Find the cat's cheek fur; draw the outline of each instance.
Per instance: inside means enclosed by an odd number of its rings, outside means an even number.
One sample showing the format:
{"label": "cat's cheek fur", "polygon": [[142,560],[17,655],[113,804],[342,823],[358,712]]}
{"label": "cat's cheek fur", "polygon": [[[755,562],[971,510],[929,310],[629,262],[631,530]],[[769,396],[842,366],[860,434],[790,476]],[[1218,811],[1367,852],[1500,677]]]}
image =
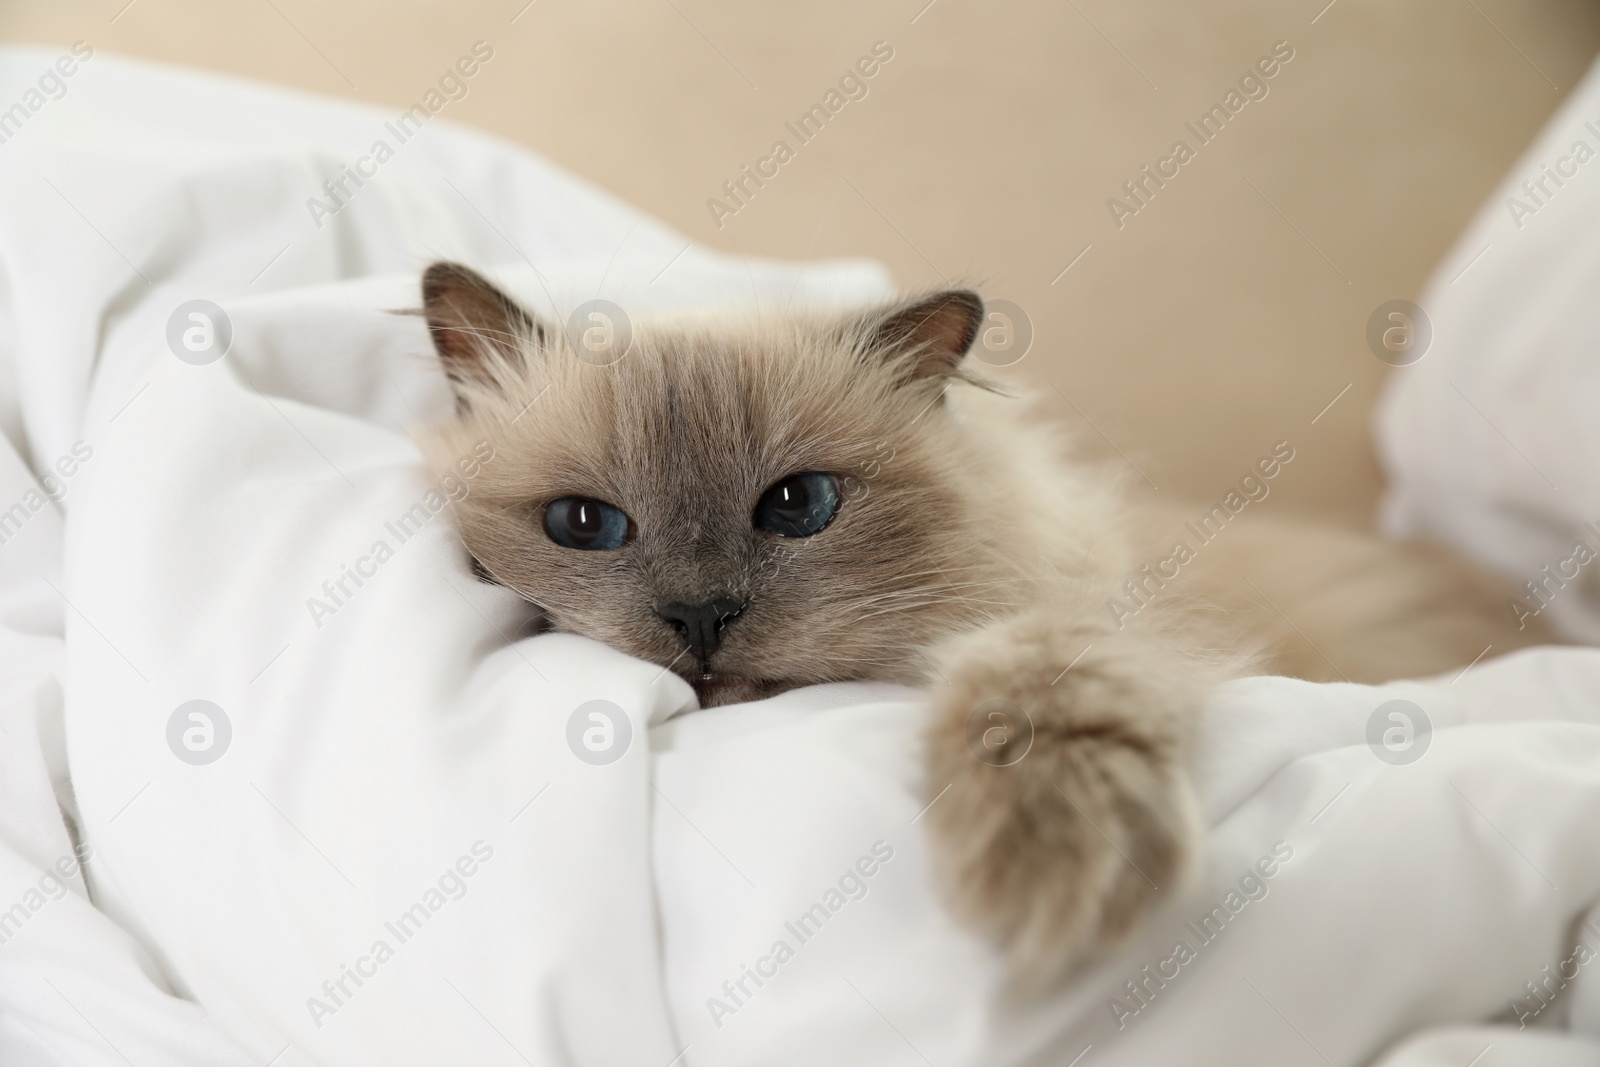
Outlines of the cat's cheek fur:
{"label": "cat's cheek fur", "polygon": [[[949,685],[933,684],[934,714],[928,736],[928,796],[950,789],[928,810],[932,852],[948,901],[957,914],[992,938],[1006,953],[1013,978],[1025,989],[1048,984],[1126,934],[1158,898],[1185,880],[1203,832],[1183,761],[1190,721],[1218,672],[1185,659],[1162,632],[1115,629],[1092,613],[1053,607],[1038,607],[946,643],[941,670]],[[1025,708],[1035,728],[1032,748],[1016,763],[996,767],[979,759],[969,743],[973,710],[998,698]]]}

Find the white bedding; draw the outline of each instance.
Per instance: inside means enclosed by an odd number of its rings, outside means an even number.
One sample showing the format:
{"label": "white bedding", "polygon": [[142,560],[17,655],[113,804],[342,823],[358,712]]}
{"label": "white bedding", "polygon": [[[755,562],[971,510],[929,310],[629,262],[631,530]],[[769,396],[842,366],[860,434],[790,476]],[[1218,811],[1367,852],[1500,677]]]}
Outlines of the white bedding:
{"label": "white bedding", "polygon": [[1377,443],[1390,483],[1383,511],[1385,528],[1396,536],[1427,536],[1450,543],[1536,589],[1523,588],[1518,616],[1535,615],[1572,640],[1600,644],[1600,506],[1600,299],[1600,74],[1592,69],[1492,193],[1418,301],[1435,325],[1432,347],[1420,361],[1394,371],[1375,419]]}
{"label": "white bedding", "polygon": [[[55,489],[0,548],[0,909],[24,908],[0,950],[0,1062],[7,1064],[495,1064],[650,1065],[1363,1064],[1404,1043],[1385,1064],[1506,1064],[1600,1063],[1600,989],[1574,942],[1599,951],[1600,651],[1547,649],[1480,664],[1459,678],[1372,688],[1256,678],[1231,685],[1206,713],[1194,764],[1212,831],[1204,873],[1111,958],[1050,1000],[1020,1008],[1002,989],[994,958],[939,912],[921,842],[920,699],[895,686],[833,685],[702,713],[677,677],[570,635],[515,639],[526,612],[506,591],[475,583],[403,428],[448,406],[420,321],[383,312],[414,304],[417,271],[439,255],[491,265],[530,302],[551,312],[601,294],[633,310],[864,300],[886,289],[871,264],[784,266],[715,257],[515,148],[435,122],[320,231],[303,205],[324,173],[364,150],[387,114],[96,57],[0,151],[0,421],[0,507]],[[200,367],[175,358],[164,337],[172,310],[198,297],[225,307],[234,335],[227,357]],[[1434,728],[1421,759],[1394,765],[1366,743],[1374,711],[1397,698],[1423,707]],[[223,708],[232,738],[214,763],[186,763],[168,742],[173,713],[195,699]],[[619,708],[633,741],[614,763],[588,763],[568,744],[573,713],[597,698]],[[36,79],[54,53],[0,54],[0,94]],[[44,874],[72,849],[63,811],[84,831],[89,883]],[[1572,972],[1559,1001],[1532,1015],[1544,967]],[[1215,906],[1220,934],[1205,944],[1190,927]]]}

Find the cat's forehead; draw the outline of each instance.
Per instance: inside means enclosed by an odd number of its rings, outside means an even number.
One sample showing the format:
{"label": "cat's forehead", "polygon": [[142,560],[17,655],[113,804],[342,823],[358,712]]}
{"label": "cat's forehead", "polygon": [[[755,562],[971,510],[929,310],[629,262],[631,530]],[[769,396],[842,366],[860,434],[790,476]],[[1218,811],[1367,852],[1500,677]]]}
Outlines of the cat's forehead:
{"label": "cat's forehead", "polygon": [[793,331],[724,331],[666,330],[641,335],[623,358],[605,367],[587,364],[570,353],[547,353],[540,396],[530,411],[538,439],[533,451],[599,478],[707,489],[748,488],[797,469],[843,462],[886,429],[881,395],[885,390],[855,352]]}
{"label": "cat's forehead", "polygon": [[[838,348],[781,332],[770,338],[739,333],[671,332],[647,337],[619,363],[607,368],[578,368],[585,394],[606,405],[619,432],[635,431],[679,437],[706,438],[731,446],[796,435],[815,435],[833,424],[848,423],[864,415],[872,392],[869,373],[857,357]],[[853,406],[849,401],[854,390],[865,403]]]}

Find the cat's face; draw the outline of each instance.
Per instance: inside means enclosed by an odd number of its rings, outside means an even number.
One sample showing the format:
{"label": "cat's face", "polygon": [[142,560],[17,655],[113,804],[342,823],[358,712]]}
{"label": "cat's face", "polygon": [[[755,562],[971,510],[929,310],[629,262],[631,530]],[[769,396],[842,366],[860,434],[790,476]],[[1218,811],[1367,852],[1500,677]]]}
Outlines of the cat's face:
{"label": "cat's face", "polygon": [[756,327],[689,325],[640,330],[623,359],[605,367],[581,361],[558,331],[536,322],[482,278],[457,266],[437,263],[424,278],[425,312],[459,402],[456,420],[436,430],[426,446],[442,470],[486,439],[495,453],[456,510],[464,542],[489,576],[538,605],[555,628],[588,636],[681,674],[708,705],[752,699],[803,684],[848,679],[917,680],[925,669],[916,650],[970,618],[981,602],[962,595],[980,564],[974,548],[992,517],[972,514],[957,458],[965,437],[941,398],[974,339],[983,311],[976,296],[961,291],[833,321],[795,319]]}

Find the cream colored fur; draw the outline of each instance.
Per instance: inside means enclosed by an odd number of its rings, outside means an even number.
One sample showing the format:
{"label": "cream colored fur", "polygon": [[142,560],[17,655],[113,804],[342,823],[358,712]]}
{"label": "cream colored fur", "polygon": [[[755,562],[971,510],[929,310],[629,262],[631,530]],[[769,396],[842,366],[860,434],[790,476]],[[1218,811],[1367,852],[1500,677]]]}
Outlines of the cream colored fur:
{"label": "cream colored fur", "polygon": [[[1020,980],[1047,980],[1124,934],[1155,899],[1182,879],[1201,835],[1182,759],[1192,719],[1215,684],[1249,667],[1371,680],[1464,665],[1486,641],[1491,583],[1462,566],[1362,537],[1242,515],[1131,621],[1108,609],[1116,588],[1164,547],[1172,520],[1157,503],[1136,500],[1113,471],[1077,456],[1062,429],[1034,416],[1026,402],[985,391],[964,361],[983,312],[974,294],[946,293],[844,316],[637,322],[634,346],[618,363],[598,367],[575,357],[570,341],[463,268],[439,264],[424,277],[424,310],[461,404],[457,419],[429,431],[423,443],[441,471],[486,439],[497,455],[456,510],[464,542],[484,572],[537,606],[547,625],[593,637],[681,673],[708,703],[730,703],[830,679],[887,679],[926,686],[931,698],[926,825],[952,908],[1006,950]],[[813,538],[781,538],[753,528],[750,511],[768,485],[797,471],[832,471],[845,489],[838,516]],[[573,495],[612,503],[630,516],[632,539],[614,551],[574,551],[555,544],[540,525],[546,503]],[[659,614],[662,602],[729,595],[746,604],[704,664],[685,663],[685,641]],[[1452,597],[1474,605],[1470,616],[1451,616]]]}

